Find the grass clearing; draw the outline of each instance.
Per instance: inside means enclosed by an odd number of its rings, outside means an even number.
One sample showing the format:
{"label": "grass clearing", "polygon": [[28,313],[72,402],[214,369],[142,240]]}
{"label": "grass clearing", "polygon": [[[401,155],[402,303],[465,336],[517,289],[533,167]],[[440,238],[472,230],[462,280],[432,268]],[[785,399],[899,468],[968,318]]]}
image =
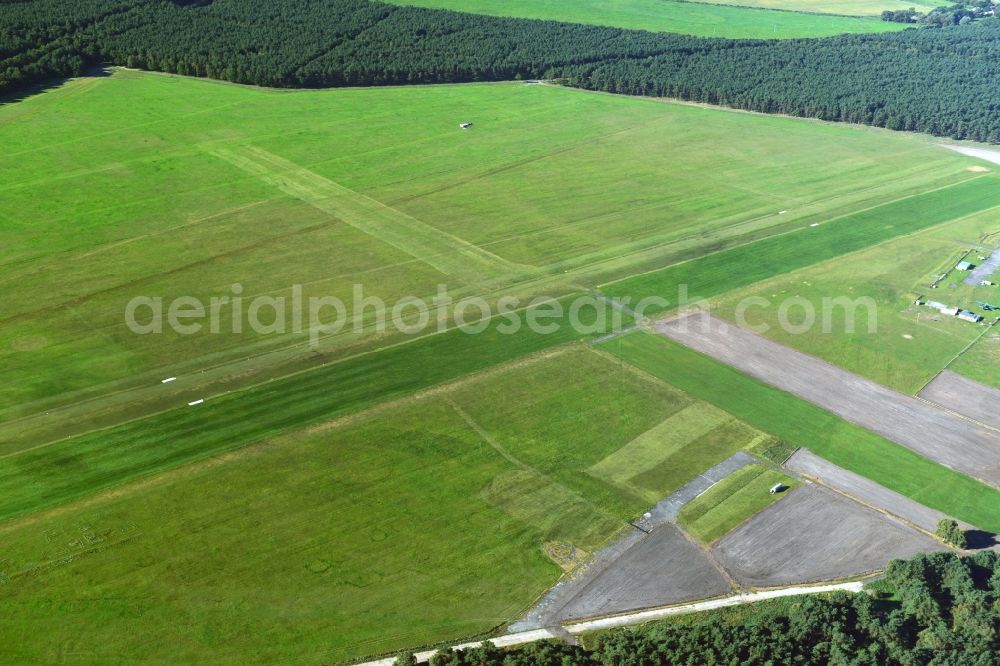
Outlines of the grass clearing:
{"label": "grass clearing", "polygon": [[[174,404],[245,387],[405,339],[375,333],[376,309],[353,313],[363,327],[328,337],[315,352],[307,346],[308,331],[295,332],[288,309],[284,334],[232,333],[233,311],[223,307],[219,334],[136,336],[125,327],[122,312],[135,295],[208,299],[231,295],[233,282],[242,285],[244,302],[261,295],[290,298],[293,284],[302,285],[302,297],[333,296],[350,303],[358,283],[367,295],[391,304],[403,296],[432,297],[443,283],[455,299],[478,293],[493,304],[504,295],[557,297],[594,284],[793,228],[816,216],[837,215],[966,178],[969,158],[933,147],[914,136],[539,86],[505,84],[313,91],[271,91],[156,74],[120,71],[107,78],[79,80],[0,109],[1,165],[20,178],[0,187],[3,214],[0,286],[9,296],[0,319],[0,359],[7,379],[0,388],[0,442],[36,443],[168,408]],[[211,153],[249,158],[256,174]],[[157,386],[168,375],[182,378],[176,387]],[[456,122],[472,119],[475,128],[462,132]],[[62,115],[71,100],[74,118]]]}
{"label": "grass clearing", "polygon": [[[710,4],[669,0],[552,0],[393,0],[393,4],[417,6],[501,16],[552,20],[664,32],[672,32],[710,37],[763,38],[819,37],[845,33],[869,33],[899,30],[904,25],[883,22],[871,17],[840,16],[794,11],[768,11],[753,3],[757,1]],[[906,8],[902,3],[889,1],[896,8]],[[858,4],[873,4],[868,0],[861,0]],[[801,0],[801,4],[809,4],[810,0]],[[790,6],[781,9],[802,9]],[[776,4],[782,4],[785,0],[776,0]],[[795,5],[797,0],[786,0]]]}
{"label": "grass clearing", "polygon": [[488,629],[515,615],[559,572],[542,554],[533,528],[478,498],[481,490],[509,468],[504,460],[485,447],[445,403],[416,405],[353,427],[310,435],[293,435],[224,464],[198,468],[172,479],[46,518],[41,525],[6,526],[1,601],[9,611],[0,622],[0,657],[8,663],[57,661],[68,646],[80,664],[121,660],[204,662],[237,661],[316,663],[354,659],[404,646],[459,637]]}
{"label": "grass clearing", "polygon": [[610,535],[623,526],[622,521],[589,503],[579,495],[535,471],[524,469],[516,469],[504,474],[498,475],[482,493],[482,498],[514,519],[532,527],[540,533],[545,542],[569,543],[576,549],[592,552],[604,544]]}
{"label": "grass clearing", "polygon": [[[775,446],[769,432],[793,443],[820,438],[862,467],[875,465],[886,443],[683,357],[649,376],[575,343],[609,330],[573,331],[561,320],[550,335],[454,332],[419,338],[375,333],[372,323],[384,309],[355,314],[366,327],[306,347],[307,332],[136,336],[124,328],[123,307],[134,295],[210,299],[241,283],[244,297],[290,295],[291,285],[350,301],[355,284],[388,303],[406,295],[431,296],[445,282],[453,296],[566,298],[592,285],[682,261],[722,290],[827,257],[994,201],[994,176],[963,184],[971,159],[935,148],[920,137],[540,86],[513,84],[312,91],[271,91],[122,70],[107,78],[77,81],[0,109],[0,167],[20,177],[0,186],[0,287],[9,297],[0,318],[0,523],[6,546],[0,558],[0,604],[18,610],[0,619],[0,658],[8,662],[145,660],[326,663],[484,631],[516,615],[557,576],[574,551],[590,551],[656,499],[737,450]],[[988,529],[995,496],[952,475],[891,450],[889,469],[910,492],[966,508],[949,512]],[[850,224],[755,256],[697,257],[841,215],[854,215]],[[705,431],[699,420],[720,410],[736,415]],[[948,202],[928,195],[880,206],[940,186]],[[644,336],[622,338],[625,355]],[[804,417],[784,424],[783,411]]]}
{"label": "grass clearing", "polygon": [[1000,531],[1000,491],[930,461],[907,449],[839,418],[789,394],[767,386],[737,371],[660,336],[644,333],[624,337],[620,350],[614,345],[608,350],[693,396],[714,404],[759,429],[797,446],[805,447],[831,462],[872,480],[928,506],[990,531]]}
{"label": "grass clearing", "polygon": [[[775,502],[784,498],[789,490],[799,485],[797,481],[772,468],[761,465],[749,465],[736,471],[684,506],[678,514],[679,521],[687,531],[703,543],[709,544],[726,535],[733,529]],[[770,494],[770,489],[780,483],[788,488],[781,493]]]}
{"label": "grass clearing", "polygon": [[683,414],[692,401],[683,393],[647,376],[629,371],[623,372],[612,358],[582,348],[553,362],[534,366],[530,372],[510,373],[453,397],[454,402],[494,443],[527,469],[557,482],[624,521],[636,517],[648,508],[650,502],[624,488],[592,476],[589,469],[673,415]]}

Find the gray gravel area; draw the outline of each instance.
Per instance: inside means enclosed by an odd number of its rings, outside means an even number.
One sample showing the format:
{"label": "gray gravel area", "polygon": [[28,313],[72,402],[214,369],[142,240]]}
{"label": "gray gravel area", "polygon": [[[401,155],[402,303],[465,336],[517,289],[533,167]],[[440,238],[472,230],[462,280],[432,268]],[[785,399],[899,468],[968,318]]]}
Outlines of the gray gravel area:
{"label": "gray gravel area", "polygon": [[977,420],[987,425],[1000,429],[1000,390],[981,384],[956,373],[945,370],[920,392],[920,397]]}
{"label": "gray gravel area", "polygon": [[728,594],[731,590],[730,584],[705,551],[690,541],[676,525],[668,523],[662,525],[630,548],[609,567],[585,586],[564,606],[555,615],[559,621],[572,620],[655,607]]}
{"label": "gray gravel area", "polygon": [[655,330],[693,349],[710,356],[764,382],[802,398],[854,423],[907,447],[930,459],[1000,488],[1000,433],[928,403],[892,390],[821,360],[789,348],[702,312],[698,312],[655,323]]}
{"label": "gray gravel area", "polygon": [[649,516],[633,523],[638,527],[648,532],[657,526],[674,519],[683,506],[729,475],[745,466],[758,462],[756,458],[744,452],[740,451],[702,473],[690,482],[660,502],[648,512]]}
{"label": "gray gravel area", "polygon": [[[968,276],[964,279],[964,283],[971,286],[979,286],[982,281],[988,278],[996,272],[1000,267],[1000,250],[994,250],[985,260],[981,260],[975,268],[969,272]],[[975,257],[969,257],[970,261],[975,260]]]}
{"label": "gray gravel area", "polygon": [[[886,488],[868,479],[836,465],[804,449],[800,449],[784,464],[787,469],[815,480],[867,505],[894,515],[928,532],[933,533],[939,520],[948,516],[940,512],[922,505],[907,497]],[[973,526],[965,525],[966,530]]]}
{"label": "gray gravel area", "polygon": [[524,616],[509,627],[510,633],[534,630],[558,624],[557,616],[560,611],[625,553],[647,537],[647,533],[637,529],[631,528],[609,545],[595,553],[586,564],[562,579],[546,592]]}
{"label": "gray gravel area", "polygon": [[[730,474],[759,460],[744,452],[737,452],[722,462],[708,469],[683,487],[660,502],[634,525],[637,529],[626,532],[612,544],[599,551],[581,568],[555,585],[518,621],[510,626],[510,633],[556,626],[560,621],[659,606],[687,600],[713,597],[731,590],[729,584],[720,593],[717,578],[725,579],[704,551],[687,539],[679,528],[670,523],[684,505]],[[716,576],[704,570],[707,563]]]}
{"label": "gray gravel area", "polygon": [[906,559],[919,553],[947,550],[936,541],[911,527],[815,484],[808,484],[794,490],[788,497],[764,510],[719,541],[713,548],[716,558],[738,583],[753,587],[769,587],[846,578],[879,571],[893,558]]}

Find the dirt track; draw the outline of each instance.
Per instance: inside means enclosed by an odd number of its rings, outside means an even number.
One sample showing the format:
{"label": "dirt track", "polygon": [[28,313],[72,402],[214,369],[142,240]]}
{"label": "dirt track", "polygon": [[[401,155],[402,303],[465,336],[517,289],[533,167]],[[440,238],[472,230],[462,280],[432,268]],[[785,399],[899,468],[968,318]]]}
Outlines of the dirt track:
{"label": "dirt track", "polygon": [[809,484],[792,491],[790,496],[766,509],[720,540],[712,551],[734,579],[747,586],[769,587],[843,578],[880,570],[893,558],[907,559],[918,553],[945,550],[938,542],[912,528],[815,484]]}
{"label": "dirt track", "polygon": [[1000,433],[921,400],[897,392],[811,356],[801,353],[702,312],[697,312],[657,323],[654,330],[695,350],[710,356],[755,378],[819,406],[849,421],[881,435],[941,464],[1000,488]]}
{"label": "dirt track", "polygon": [[947,370],[937,377],[918,394],[923,398],[970,417],[990,426],[1000,429],[1000,390],[979,383]]}

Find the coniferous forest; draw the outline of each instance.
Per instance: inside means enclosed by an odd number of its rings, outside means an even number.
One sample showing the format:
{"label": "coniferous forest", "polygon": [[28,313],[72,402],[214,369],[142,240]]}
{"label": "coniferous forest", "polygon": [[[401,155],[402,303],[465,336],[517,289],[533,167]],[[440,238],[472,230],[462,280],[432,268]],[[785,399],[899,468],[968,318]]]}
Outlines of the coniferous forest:
{"label": "coniferous forest", "polygon": [[506,80],[520,78],[560,79],[572,86],[618,93],[672,97],[744,109],[874,125],[1000,143],[1000,86],[996,85],[996,63],[1000,61],[1000,20],[990,19],[953,27],[921,28],[876,35],[845,35],[822,39],[758,40],[714,39],[522,19],[508,19],[382,4],[363,0],[117,0],[8,0],[0,5],[0,93],[9,93],[32,85],[82,73],[104,63],[274,87],[324,87]]}

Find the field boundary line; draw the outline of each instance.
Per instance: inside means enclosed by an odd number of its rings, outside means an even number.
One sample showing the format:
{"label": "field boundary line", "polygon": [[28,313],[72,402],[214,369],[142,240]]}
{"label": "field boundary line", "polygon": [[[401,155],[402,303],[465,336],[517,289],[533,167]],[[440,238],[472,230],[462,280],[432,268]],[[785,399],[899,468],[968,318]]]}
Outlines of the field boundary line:
{"label": "field boundary line", "polygon": [[[962,356],[974,346],[994,328],[1000,321],[1000,317],[995,317],[992,323],[953,357],[936,373],[921,386],[916,392],[914,396],[919,398],[919,393],[925,389],[946,370],[949,370],[951,366]],[[931,401],[926,401],[936,405],[938,404]],[[969,419],[977,423],[980,423],[974,419]]]}
{"label": "field boundary line", "polygon": [[505,459],[516,467],[534,474],[582,501],[587,506],[591,508],[595,513],[600,514],[608,518],[613,522],[620,524],[620,530],[629,524],[605,509],[595,504],[582,495],[558,481],[548,474],[522,461],[508,451],[470,415],[449,397],[444,400],[466,424],[493,449]]}
{"label": "field boundary line", "polygon": [[543,473],[520,460],[511,453],[505,448],[450,397],[444,399],[452,409],[477,435],[506,460],[516,467],[534,472],[545,478],[548,478]]}

